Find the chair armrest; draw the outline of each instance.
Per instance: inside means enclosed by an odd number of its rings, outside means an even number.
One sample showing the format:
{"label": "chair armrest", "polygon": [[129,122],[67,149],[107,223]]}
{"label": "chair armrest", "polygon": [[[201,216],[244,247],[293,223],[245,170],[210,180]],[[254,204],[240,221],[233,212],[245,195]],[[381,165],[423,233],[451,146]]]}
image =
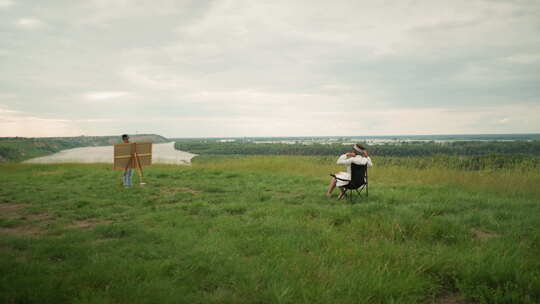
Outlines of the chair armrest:
{"label": "chair armrest", "polygon": [[330,174],[330,176],[331,176],[338,180],[345,181],[349,181],[349,182],[352,180],[346,179],[344,179],[336,177],[334,174]]}

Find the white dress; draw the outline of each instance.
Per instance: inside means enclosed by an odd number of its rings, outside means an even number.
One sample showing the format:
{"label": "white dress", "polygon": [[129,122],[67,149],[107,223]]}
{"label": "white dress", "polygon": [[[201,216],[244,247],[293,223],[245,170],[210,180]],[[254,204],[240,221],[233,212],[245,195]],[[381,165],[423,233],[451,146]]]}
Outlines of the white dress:
{"label": "white dress", "polygon": [[[359,165],[367,165],[368,168],[372,167],[372,163],[370,157],[365,157],[358,155],[354,157],[347,158],[346,154],[342,154],[337,160],[337,164],[342,165],[347,165],[347,172],[340,172],[335,175],[338,179],[337,178],[336,186],[340,187],[344,186],[348,184],[351,178],[351,164],[353,163]],[[345,180],[339,180],[343,178]]]}

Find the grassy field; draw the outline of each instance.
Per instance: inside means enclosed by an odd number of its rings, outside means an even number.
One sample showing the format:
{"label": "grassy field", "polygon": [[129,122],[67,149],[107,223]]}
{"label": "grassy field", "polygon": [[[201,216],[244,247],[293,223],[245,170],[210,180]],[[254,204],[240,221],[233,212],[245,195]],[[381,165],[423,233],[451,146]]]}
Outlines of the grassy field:
{"label": "grassy field", "polygon": [[329,173],[342,169],[320,157],[254,156],[250,157],[202,157],[191,166],[155,166],[146,170],[147,185],[124,189],[120,184],[120,172],[111,170],[110,165],[38,165],[0,164],[0,302],[6,303],[540,303],[540,173],[536,170],[461,171],[444,168],[414,169],[388,165],[371,168],[369,198],[357,198],[354,203],[324,197]]}

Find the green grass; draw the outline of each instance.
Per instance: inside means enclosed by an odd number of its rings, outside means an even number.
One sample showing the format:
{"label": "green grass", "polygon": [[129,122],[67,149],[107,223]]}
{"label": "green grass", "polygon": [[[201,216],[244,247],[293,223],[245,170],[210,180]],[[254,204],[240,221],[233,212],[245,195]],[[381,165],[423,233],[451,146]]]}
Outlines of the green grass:
{"label": "green grass", "polygon": [[203,157],[191,166],[155,166],[145,171],[147,186],[125,189],[119,185],[121,172],[111,170],[110,165],[33,165],[7,164],[0,167],[0,302],[5,303],[441,303],[461,299],[459,303],[538,303],[540,299],[540,196],[537,189],[540,173],[502,170],[466,172],[447,169],[423,170],[375,166],[370,172],[370,196],[351,203],[324,197],[329,173],[341,169],[320,157]]}

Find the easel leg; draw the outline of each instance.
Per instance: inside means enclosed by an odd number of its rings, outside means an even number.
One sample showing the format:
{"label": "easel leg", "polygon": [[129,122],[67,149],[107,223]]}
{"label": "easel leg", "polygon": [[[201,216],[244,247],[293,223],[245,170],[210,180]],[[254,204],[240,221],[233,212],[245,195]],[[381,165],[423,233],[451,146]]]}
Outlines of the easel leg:
{"label": "easel leg", "polygon": [[135,152],[135,159],[137,171],[140,179],[140,185],[144,185],[145,184],[143,180],[143,172],[138,155]]}

